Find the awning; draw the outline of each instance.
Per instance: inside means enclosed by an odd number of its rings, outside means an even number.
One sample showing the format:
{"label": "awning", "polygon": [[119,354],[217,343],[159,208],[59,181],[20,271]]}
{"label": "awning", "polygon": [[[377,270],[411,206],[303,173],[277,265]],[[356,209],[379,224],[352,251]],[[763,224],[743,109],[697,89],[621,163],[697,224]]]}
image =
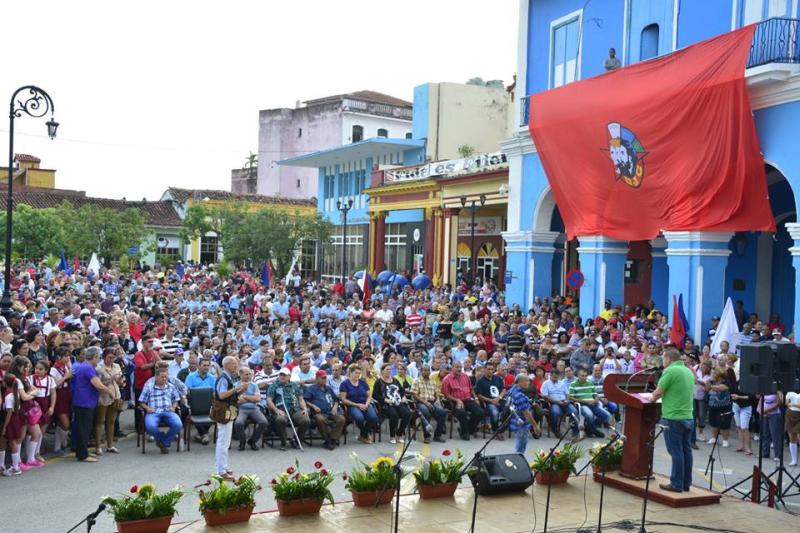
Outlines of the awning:
{"label": "awning", "polygon": [[375,158],[411,149],[424,148],[424,140],[406,139],[393,139],[378,137],[350,144],[323,150],[300,156],[279,161],[278,164],[288,166],[317,168],[347,163],[367,158]]}

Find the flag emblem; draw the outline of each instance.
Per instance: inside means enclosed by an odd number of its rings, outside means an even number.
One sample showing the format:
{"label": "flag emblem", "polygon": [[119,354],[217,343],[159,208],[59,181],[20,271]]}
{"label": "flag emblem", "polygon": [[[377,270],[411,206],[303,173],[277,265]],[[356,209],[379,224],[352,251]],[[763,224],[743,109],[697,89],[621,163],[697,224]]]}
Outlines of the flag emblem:
{"label": "flag emblem", "polygon": [[610,158],[614,166],[616,180],[622,179],[627,185],[633,188],[640,188],[645,175],[644,158],[647,154],[642,144],[633,132],[618,122],[612,122],[607,125],[608,131],[608,150]]}

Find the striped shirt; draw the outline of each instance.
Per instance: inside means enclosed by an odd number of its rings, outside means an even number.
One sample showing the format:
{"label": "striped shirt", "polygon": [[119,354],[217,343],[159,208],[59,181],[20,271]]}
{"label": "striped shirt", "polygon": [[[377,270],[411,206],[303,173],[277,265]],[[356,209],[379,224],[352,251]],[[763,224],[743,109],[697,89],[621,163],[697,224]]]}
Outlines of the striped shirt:
{"label": "striped shirt", "polygon": [[513,385],[509,392],[510,398],[515,410],[510,422],[510,429],[513,431],[526,430],[530,429],[530,424],[523,412],[531,410],[531,402],[529,398],[519,386]]}
{"label": "striped shirt", "polygon": [[595,398],[596,389],[594,383],[588,379],[582,383],[578,380],[576,380],[569,386],[569,395],[578,400],[591,400]]}
{"label": "striped shirt", "polygon": [[415,326],[419,327],[423,321],[423,317],[417,313],[413,313],[406,316],[405,318],[407,326],[411,328]]}
{"label": "striped shirt", "polygon": [[164,387],[160,387],[155,384],[155,378],[146,383],[139,398],[139,402],[145,404],[157,413],[168,412],[172,410],[172,405],[180,400],[180,395],[174,385],[168,381],[165,383]]}

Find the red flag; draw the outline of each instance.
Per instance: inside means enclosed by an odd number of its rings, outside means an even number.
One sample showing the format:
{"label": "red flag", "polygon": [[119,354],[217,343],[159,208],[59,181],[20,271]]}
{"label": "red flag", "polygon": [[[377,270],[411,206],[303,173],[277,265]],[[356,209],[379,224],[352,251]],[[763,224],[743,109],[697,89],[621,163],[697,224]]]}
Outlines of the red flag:
{"label": "red flag", "polygon": [[362,303],[365,306],[367,306],[370,300],[371,292],[371,279],[369,273],[365,270],[361,279],[358,284],[361,289],[363,294]]}
{"label": "red flag", "polygon": [[769,202],[763,161],[744,76],[745,65],[756,26],[752,25],[669,54],[532,96],[530,131],[569,236],[603,235],[623,240],[653,239],[663,230],[743,231],[748,230],[776,231]]}
{"label": "red flag", "polygon": [[670,342],[681,350],[684,348],[684,343],[686,335],[686,330],[681,314],[682,310],[675,295],[673,295],[673,309],[670,334]]}
{"label": "red flag", "polygon": [[75,254],[73,261],[73,269],[76,274],[79,271],[81,266],[80,261],[78,254]]}

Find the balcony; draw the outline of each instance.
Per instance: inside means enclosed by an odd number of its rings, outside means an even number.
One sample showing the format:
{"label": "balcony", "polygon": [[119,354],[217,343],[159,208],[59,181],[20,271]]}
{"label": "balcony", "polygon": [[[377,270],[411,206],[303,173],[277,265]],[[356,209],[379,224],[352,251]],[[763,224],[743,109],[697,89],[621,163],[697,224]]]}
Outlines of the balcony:
{"label": "balcony", "polygon": [[[772,18],[758,23],[751,46],[746,65],[748,69],[773,63],[792,64],[800,64],[800,20],[788,18]],[[529,121],[529,96],[521,99],[520,126],[527,126]]]}

